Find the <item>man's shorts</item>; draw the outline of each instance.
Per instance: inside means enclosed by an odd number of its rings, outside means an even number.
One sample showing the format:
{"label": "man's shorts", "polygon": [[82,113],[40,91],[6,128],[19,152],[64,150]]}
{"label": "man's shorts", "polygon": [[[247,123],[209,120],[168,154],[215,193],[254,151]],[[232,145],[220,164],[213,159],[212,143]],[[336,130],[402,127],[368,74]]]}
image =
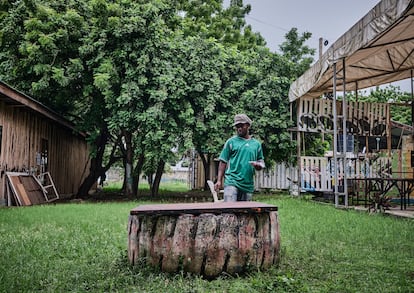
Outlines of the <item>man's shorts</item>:
{"label": "man's shorts", "polygon": [[238,189],[237,187],[233,186],[224,186],[224,201],[226,202],[245,201],[251,201],[252,199],[252,193],[247,193]]}

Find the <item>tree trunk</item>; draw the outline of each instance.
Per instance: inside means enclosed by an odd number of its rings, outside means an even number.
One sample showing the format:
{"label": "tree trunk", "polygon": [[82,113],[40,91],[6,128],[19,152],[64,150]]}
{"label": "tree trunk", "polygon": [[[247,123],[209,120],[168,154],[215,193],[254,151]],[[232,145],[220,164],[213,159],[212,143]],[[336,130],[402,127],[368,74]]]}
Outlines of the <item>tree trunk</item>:
{"label": "tree trunk", "polygon": [[138,159],[138,161],[135,168],[134,167],[133,180],[133,193],[134,195],[138,195],[139,183],[140,174],[141,174],[144,162],[144,156],[145,155],[141,154]]}
{"label": "tree trunk", "polygon": [[158,164],[154,180],[151,190],[152,197],[153,196],[157,196],[159,191],[159,187],[161,180],[162,175],[164,171],[165,163],[162,159]]}
{"label": "tree trunk", "polygon": [[216,203],[143,205],[131,210],[128,226],[128,261],[133,265],[142,261],[147,264],[158,268],[166,272],[175,272],[184,271],[202,275],[207,278],[214,278],[223,273],[234,275],[247,272],[251,270],[265,270],[278,263],[280,252],[280,237],[277,207],[257,202],[238,202],[234,203]]}
{"label": "tree trunk", "polygon": [[[210,161],[211,157],[209,154],[199,153],[200,155],[201,160],[203,164],[204,172],[205,176],[204,189],[207,190],[209,189],[207,182],[208,179],[212,180],[212,178],[208,178],[210,173]],[[207,156],[207,160],[206,158]]]}
{"label": "tree trunk", "polygon": [[84,180],[81,185],[75,197],[76,198],[86,197],[93,186],[97,181],[102,172],[102,166],[104,153],[106,145],[109,139],[109,135],[106,126],[101,130],[100,134],[97,138],[95,142],[96,151],[96,155],[91,160],[90,167],[90,171],[88,175]]}
{"label": "tree trunk", "polygon": [[130,196],[134,194],[133,189],[133,176],[132,172],[133,168],[133,155],[132,140],[132,136],[130,132],[128,131],[124,131],[125,144],[126,148],[126,152],[125,173],[125,183],[126,183],[124,192],[126,196]]}

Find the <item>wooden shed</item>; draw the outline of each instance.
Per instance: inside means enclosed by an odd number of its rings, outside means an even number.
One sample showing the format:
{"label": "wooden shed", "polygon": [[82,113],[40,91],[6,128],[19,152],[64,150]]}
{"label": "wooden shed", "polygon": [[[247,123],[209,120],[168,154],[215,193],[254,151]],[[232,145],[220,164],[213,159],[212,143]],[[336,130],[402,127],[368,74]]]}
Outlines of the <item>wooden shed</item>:
{"label": "wooden shed", "polygon": [[62,196],[76,194],[89,168],[89,151],[85,135],[76,131],[73,124],[37,101],[0,81],[0,204],[4,204],[6,200],[6,180],[8,172],[17,172],[29,174],[36,176],[46,172],[52,177],[57,192]]}

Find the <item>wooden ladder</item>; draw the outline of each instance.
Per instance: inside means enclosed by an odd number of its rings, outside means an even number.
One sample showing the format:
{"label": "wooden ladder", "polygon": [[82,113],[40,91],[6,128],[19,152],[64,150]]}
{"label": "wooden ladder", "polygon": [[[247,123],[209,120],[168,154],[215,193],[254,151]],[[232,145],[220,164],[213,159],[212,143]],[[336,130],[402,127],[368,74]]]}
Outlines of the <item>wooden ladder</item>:
{"label": "wooden ladder", "polygon": [[38,182],[42,187],[46,201],[53,201],[59,199],[59,195],[57,191],[54,183],[49,171],[44,173],[42,173],[36,178]]}

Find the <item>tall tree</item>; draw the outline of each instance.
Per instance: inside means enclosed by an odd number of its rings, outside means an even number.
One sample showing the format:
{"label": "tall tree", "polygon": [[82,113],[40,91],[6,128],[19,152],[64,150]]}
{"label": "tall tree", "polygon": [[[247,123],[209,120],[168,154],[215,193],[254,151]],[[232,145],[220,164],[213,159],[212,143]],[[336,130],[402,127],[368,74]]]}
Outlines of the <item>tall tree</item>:
{"label": "tall tree", "polygon": [[[71,113],[79,128],[87,132],[92,146],[92,156],[90,173],[80,189],[80,194],[85,194],[100,175],[104,169],[102,165],[106,146],[111,140],[115,143],[128,131],[132,135],[135,128],[129,129],[134,119],[129,119],[130,116],[138,115],[146,109],[145,99],[148,95],[131,103],[132,96],[140,97],[146,86],[147,74],[152,74],[147,69],[152,67],[151,59],[158,54],[158,44],[163,38],[162,31],[175,26],[177,15],[166,1],[137,2],[96,0],[79,3],[75,1],[41,1],[29,0],[16,3],[2,20],[0,60],[1,78],[63,114]],[[127,155],[134,151],[127,148],[125,153],[127,166],[133,158]]]}
{"label": "tall tree", "polygon": [[286,60],[288,66],[284,67],[285,72],[283,72],[284,76],[294,80],[295,79],[300,76],[309,68],[313,61],[313,56],[315,55],[316,49],[308,47],[305,43],[313,34],[309,32],[299,33],[297,28],[292,28],[285,36],[285,40],[279,47],[282,53],[282,55]]}
{"label": "tall tree", "polygon": [[[100,11],[104,11],[106,18],[100,16],[86,40],[85,51],[91,49],[95,69],[94,76],[94,84],[105,98],[105,104],[109,114],[107,118],[111,132],[118,133],[124,138],[125,154],[125,191],[127,195],[135,194],[139,176],[132,171],[141,171],[147,158],[152,164],[146,166],[159,166],[162,161],[167,159],[176,137],[168,132],[168,128],[177,129],[177,117],[170,114],[173,107],[179,107],[180,98],[175,98],[181,91],[174,91],[180,83],[174,72],[180,67],[174,60],[174,29],[178,21],[178,16],[171,5],[164,1],[138,2],[122,2],[111,5],[103,1],[100,5]],[[153,193],[157,192],[158,186],[154,186]],[[153,157],[161,158],[154,162]],[[154,171],[162,169],[155,167]]]}
{"label": "tall tree", "polygon": [[[285,50],[286,56],[271,53],[264,46],[264,40],[244,23],[244,15],[250,11],[250,5],[243,6],[243,1],[232,1],[228,9],[223,9],[220,1],[194,1],[176,0],[128,1],[27,0],[15,2],[0,18],[0,78],[46,104],[76,122],[80,130],[88,132],[92,148],[91,170],[80,190],[80,196],[84,194],[120,155],[125,168],[125,192],[129,195],[136,194],[140,173],[155,174],[151,191],[156,195],[165,163],[174,157],[173,149],[185,150],[194,146],[201,155],[206,155],[206,163],[220,151],[226,137],[232,133],[231,120],[236,111],[244,111],[256,117],[255,132],[262,140],[271,160],[280,160],[289,146],[285,129],[287,118],[286,98],[289,81],[305,68],[306,61],[300,48],[293,54],[295,47],[297,35],[293,34]],[[105,157],[109,145],[110,158]]]}
{"label": "tall tree", "polygon": [[224,138],[230,134],[232,130],[229,126],[234,105],[240,96],[240,80],[243,80],[240,58],[240,51],[253,50],[258,47],[266,45],[264,39],[257,33],[253,33],[251,27],[245,23],[245,15],[249,13],[251,9],[250,5],[243,6],[243,1],[232,1],[227,8],[223,8],[222,1],[201,0],[199,1],[180,1],[180,8],[183,18],[183,33],[187,36],[196,36],[201,39],[211,40],[209,44],[205,43],[196,44],[189,53],[188,72],[197,78],[190,80],[188,95],[194,114],[195,118],[191,124],[193,146],[201,158],[205,174],[209,174],[210,163],[220,150],[224,142]]}
{"label": "tall tree", "polygon": [[92,156],[90,173],[80,189],[81,193],[86,193],[99,176],[102,170],[102,159],[109,136],[104,118],[106,113],[104,100],[98,89],[93,86],[93,70],[78,50],[83,46],[83,37],[89,33],[89,20],[93,14],[92,9],[89,2],[67,1],[41,1],[30,0],[15,2],[9,9],[7,15],[1,20],[0,59],[0,78],[30,95],[75,122],[79,129],[88,133],[92,148]]}
{"label": "tall tree", "polygon": [[245,50],[253,48],[257,46],[265,46],[266,43],[263,37],[258,33],[253,32],[251,26],[246,24],[245,17],[251,10],[251,4],[244,5],[242,0],[231,0],[230,5],[226,8],[223,7],[223,0],[199,0],[195,1],[181,0],[178,8],[181,12],[184,21],[183,28],[183,33],[189,36],[193,36],[197,35],[204,39],[212,38],[216,40],[220,43],[226,46],[234,46],[241,50]]}
{"label": "tall tree", "polygon": [[188,61],[186,65],[188,77],[187,78],[188,89],[186,93],[186,98],[191,106],[193,117],[188,124],[190,128],[193,146],[199,155],[203,163],[205,174],[209,174],[210,161],[214,158],[224,142],[224,133],[228,132],[229,116],[232,113],[233,105],[238,98],[235,88],[236,81],[241,78],[240,74],[239,52],[230,48],[225,48],[215,42],[198,40],[188,51]]}
{"label": "tall tree", "polygon": [[[292,28],[285,36],[285,40],[279,47],[281,52],[282,62],[286,66],[279,67],[283,70],[278,72],[279,74],[289,80],[290,83],[303,74],[309,68],[313,61],[313,57],[316,51],[316,49],[308,47],[305,43],[312,35],[310,32],[305,32],[301,34],[298,32],[297,28]],[[308,147],[306,150],[308,155],[324,152],[325,143],[322,143],[322,139],[316,135],[309,136],[305,134],[305,142]],[[295,162],[296,158],[291,155],[291,162]],[[288,93],[286,90],[285,95],[287,104],[288,98]],[[294,113],[296,110],[295,103],[294,106]]]}

